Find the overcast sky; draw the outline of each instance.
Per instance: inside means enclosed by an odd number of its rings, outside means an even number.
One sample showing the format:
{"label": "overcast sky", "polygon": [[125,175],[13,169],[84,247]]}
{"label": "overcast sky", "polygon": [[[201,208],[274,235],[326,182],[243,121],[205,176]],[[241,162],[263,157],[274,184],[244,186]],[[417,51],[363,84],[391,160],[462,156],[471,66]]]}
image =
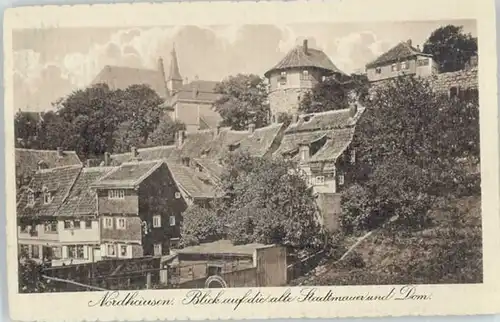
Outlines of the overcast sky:
{"label": "overcast sky", "polygon": [[170,63],[170,53],[175,42],[181,75],[190,79],[220,80],[229,75],[240,73],[255,73],[261,75],[280,60],[287,51],[307,37],[311,47],[322,49],[340,69],[348,73],[365,70],[363,66],[402,40],[412,39],[414,45],[422,45],[434,29],[447,24],[462,25],[465,32],[477,35],[475,22],[470,20],[388,23],[297,24],[284,26],[268,25],[214,26],[206,27],[188,26],[170,27],[95,29],[86,28],[34,29],[13,31],[14,62],[14,97],[16,109],[39,111],[51,109],[51,103],[75,89],[87,86],[105,65],[116,65],[146,68],[156,68],[158,57],[163,56],[166,72]]}

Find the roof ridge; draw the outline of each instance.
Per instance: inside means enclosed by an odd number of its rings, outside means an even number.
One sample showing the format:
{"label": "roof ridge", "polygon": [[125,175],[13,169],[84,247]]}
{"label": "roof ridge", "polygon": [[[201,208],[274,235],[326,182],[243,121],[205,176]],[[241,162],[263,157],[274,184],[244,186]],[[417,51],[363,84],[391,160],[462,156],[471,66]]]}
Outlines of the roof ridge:
{"label": "roof ridge", "polygon": [[53,171],[54,170],[60,170],[68,168],[83,168],[83,165],[81,164],[71,164],[73,165],[68,165],[53,167],[50,168],[37,170],[36,172],[43,173],[48,173]]}
{"label": "roof ridge", "polygon": [[[174,144],[170,145],[162,145],[149,147],[139,148],[138,151],[152,150],[164,148],[174,148],[177,146]],[[129,151],[128,153],[130,153]]]}
{"label": "roof ridge", "polygon": [[[36,149],[18,148],[14,148],[17,150],[24,151],[41,152],[52,152],[56,153],[59,151],[55,150],[48,150]],[[64,150],[61,152],[68,153],[75,153],[76,155],[76,151],[74,150]]]}
{"label": "roof ridge", "polygon": [[80,177],[83,172],[81,168],[77,176],[76,175],[70,187],[67,191],[63,198],[59,204],[59,205],[54,211],[54,213],[57,213],[61,207],[65,204],[75,185],[77,181]]}

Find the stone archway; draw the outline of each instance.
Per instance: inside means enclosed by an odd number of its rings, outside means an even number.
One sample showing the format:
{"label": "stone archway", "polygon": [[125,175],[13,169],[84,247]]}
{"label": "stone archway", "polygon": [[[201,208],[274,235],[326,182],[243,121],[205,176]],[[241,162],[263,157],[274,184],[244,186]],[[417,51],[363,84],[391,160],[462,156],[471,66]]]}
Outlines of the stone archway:
{"label": "stone archway", "polygon": [[221,276],[215,275],[211,275],[213,276],[208,277],[206,281],[205,282],[205,288],[226,288],[228,287],[227,284]]}

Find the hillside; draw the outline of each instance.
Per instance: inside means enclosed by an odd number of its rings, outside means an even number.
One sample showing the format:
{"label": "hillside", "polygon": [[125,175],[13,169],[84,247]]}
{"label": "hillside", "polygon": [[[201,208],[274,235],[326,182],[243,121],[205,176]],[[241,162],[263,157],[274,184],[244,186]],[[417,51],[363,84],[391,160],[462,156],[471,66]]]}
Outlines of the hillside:
{"label": "hillside", "polygon": [[[293,285],[365,285],[390,284],[482,283],[482,277],[481,201],[479,196],[469,196],[454,200],[446,206],[435,206],[430,215],[432,222],[431,226],[423,230],[404,233],[385,230],[374,234],[361,243],[343,262],[336,262],[337,258],[333,258],[317,268],[307,276],[293,281]],[[344,240],[342,249],[347,249],[357,240],[351,237]]]}

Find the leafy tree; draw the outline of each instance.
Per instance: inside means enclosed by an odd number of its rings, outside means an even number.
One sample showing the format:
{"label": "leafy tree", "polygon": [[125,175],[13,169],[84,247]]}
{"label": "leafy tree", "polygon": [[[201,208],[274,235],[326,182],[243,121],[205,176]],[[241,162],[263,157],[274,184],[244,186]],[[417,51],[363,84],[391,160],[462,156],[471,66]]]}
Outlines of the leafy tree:
{"label": "leafy tree", "polygon": [[37,138],[40,120],[36,119],[30,114],[19,111],[16,114],[14,120],[14,126],[16,141],[16,147],[22,148],[25,147],[29,147],[33,145]]}
{"label": "leafy tree", "polygon": [[230,126],[236,130],[245,129],[250,123],[254,123],[257,128],[262,127],[267,125],[270,111],[267,101],[267,88],[264,79],[256,75],[250,74],[251,75],[240,74],[227,78],[217,85],[216,91],[222,95],[214,104],[215,108],[220,114],[223,120],[221,125],[226,126]]}
{"label": "leafy tree", "polygon": [[178,131],[187,129],[186,128],[185,124],[179,121],[174,121],[168,117],[164,116],[160,121],[156,129],[150,134],[149,138],[148,145],[152,146],[165,145],[169,145],[174,144],[175,140],[175,136]]}
{"label": "leafy tree", "polygon": [[317,211],[314,198],[303,179],[298,173],[290,170],[296,169],[296,165],[289,161],[277,159],[259,158],[252,157],[245,153],[240,152],[228,155],[225,160],[226,173],[222,177],[222,183],[228,194],[224,207],[225,219],[229,228],[229,238],[236,243],[258,242],[263,243],[275,243],[299,248],[314,247],[319,245],[320,231],[317,221]]}
{"label": "leafy tree", "polygon": [[189,207],[183,214],[183,219],[181,227],[181,245],[186,246],[197,245],[204,242],[209,242],[221,239],[224,237],[224,221],[214,205],[210,205],[209,207],[203,207],[195,204]]}
{"label": "leafy tree", "polygon": [[42,278],[43,272],[43,265],[36,262],[30,259],[22,259],[18,264],[18,279],[19,291],[22,293],[35,293],[50,292],[55,290],[50,284],[50,283]]}
{"label": "leafy tree", "polygon": [[302,99],[299,105],[299,111],[306,113],[311,113],[342,109],[347,108],[352,100],[351,94],[361,95],[362,94],[367,95],[368,91],[362,93],[362,89],[368,86],[368,81],[363,79],[362,76],[355,75],[357,76],[348,80],[344,80],[340,81],[334,78],[328,78],[321,82],[319,82],[313,87],[312,91],[305,94]]}
{"label": "leafy tree", "polygon": [[472,37],[470,34],[464,34],[462,26],[448,25],[439,28],[432,32],[430,36],[423,45],[423,53],[431,54],[438,63],[440,72],[450,72],[463,69],[472,56],[477,55],[477,39]]}
{"label": "leafy tree", "polygon": [[425,215],[437,197],[454,197],[474,191],[478,184],[477,176],[469,175],[461,164],[456,161],[464,158],[479,160],[479,128],[477,103],[456,100],[434,93],[427,80],[413,77],[402,77],[389,82],[385,87],[378,90],[369,109],[367,109],[358,124],[353,144],[358,156],[353,176],[358,185],[350,187],[343,194],[344,227],[348,229],[358,228],[371,229],[379,226],[390,218],[396,218],[403,227],[418,228],[426,224]]}

